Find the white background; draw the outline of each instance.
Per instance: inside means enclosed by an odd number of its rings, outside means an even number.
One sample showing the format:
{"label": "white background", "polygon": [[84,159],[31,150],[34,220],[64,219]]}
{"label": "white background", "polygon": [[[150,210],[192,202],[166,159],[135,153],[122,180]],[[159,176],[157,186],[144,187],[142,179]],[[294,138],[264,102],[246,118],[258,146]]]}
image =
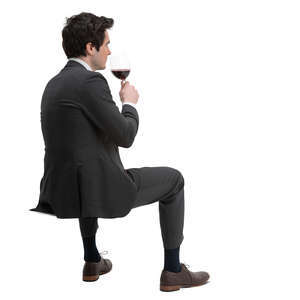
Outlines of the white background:
{"label": "white background", "polygon": [[[299,299],[299,195],[300,164],[299,123],[299,28],[299,9],[297,1],[212,1],[89,1],[10,1],[1,3],[1,127],[1,257],[1,298],[60,299],[101,299],[123,298],[150,299],[188,297],[192,299]],[[207,285],[168,293],[159,292],[159,279],[163,264],[163,247],[159,226],[158,203],[133,209],[127,217],[116,219],[99,219],[97,242],[99,251],[108,251],[107,257],[113,261],[113,271],[93,283],[86,283],[81,280],[83,261],[83,249],[77,219],[62,219],[29,211],[38,201],[40,180],[43,174],[44,145],[40,125],[40,100],[47,81],[63,68],[67,61],[61,45],[61,32],[66,18],[84,11],[113,18],[116,25],[109,31],[112,51],[122,48],[128,52],[132,67],[128,81],[136,87],[140,95],[138,107],[141,125],[132,148],[119,148],[125,168],[148,166],[169,166],[179,169],[185,177],[185,212],[184,239],[180,252],[181,261],[189,264],[192,271],[206,270],[212,277]],[[107,68],[100,72],[107,78],[115,100],[120,108],[119,92],[120,83]]]}

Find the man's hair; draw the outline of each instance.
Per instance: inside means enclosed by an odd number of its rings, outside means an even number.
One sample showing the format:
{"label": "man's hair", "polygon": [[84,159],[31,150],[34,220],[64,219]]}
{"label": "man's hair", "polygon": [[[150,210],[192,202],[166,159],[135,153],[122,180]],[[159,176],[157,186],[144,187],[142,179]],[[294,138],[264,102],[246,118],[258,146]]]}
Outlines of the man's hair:
{"label": "man's hair", "polygon": [[83,56],[86,56],[85,48],[87,43],[91,42],[95,47],[98,52],[101,45],[102,45],[105,37],[105,30],[110,29],[113,25],[115,21],[111,18],[107,18],[103,16],[99,17],[91,13],[83,12],[82,13],[66,18],[66,23],[62,31],[62,45],[67,58]]}

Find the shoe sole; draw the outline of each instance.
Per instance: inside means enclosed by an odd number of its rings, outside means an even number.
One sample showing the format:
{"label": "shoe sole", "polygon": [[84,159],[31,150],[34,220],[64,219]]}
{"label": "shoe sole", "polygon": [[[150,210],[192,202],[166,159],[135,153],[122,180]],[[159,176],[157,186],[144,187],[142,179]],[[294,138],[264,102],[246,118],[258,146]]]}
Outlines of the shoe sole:
{"label": "shoe sole", "polygon": [[168,292],[180,290],[180,288],[187,288],[199,286],[203,285],[209,282],[207,281],[201,283],[200,284],[188,285],[174,285],[172,286],[160,285],[160,291]]}
{"label": "shoe sole", "polygon": [[98,279],[100,275],[89,275],[91,276],[84,275],[82,279],[84,281],[89,282],[98,280]]}
{"label": "shoe sole", "polygon": [[82,280],[87,282],[91,282],[95,281],[99,279],[100,275],[103,275],[111,271],[109,269],[109,271],[98,273],[100,274],[94,275],[83,275]]}

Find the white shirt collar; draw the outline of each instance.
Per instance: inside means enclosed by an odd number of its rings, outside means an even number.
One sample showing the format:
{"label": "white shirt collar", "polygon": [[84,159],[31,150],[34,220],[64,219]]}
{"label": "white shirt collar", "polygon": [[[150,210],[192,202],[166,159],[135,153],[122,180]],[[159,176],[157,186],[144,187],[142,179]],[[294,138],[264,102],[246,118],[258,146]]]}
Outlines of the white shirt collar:
{"label": "white shirt collar", "polygon": [[77,62],[83,65],[87,70],[92,71],[93,71],[91,68],[86,62],[79,58],[73,57],[68,59],[69,61],[72,60]]}

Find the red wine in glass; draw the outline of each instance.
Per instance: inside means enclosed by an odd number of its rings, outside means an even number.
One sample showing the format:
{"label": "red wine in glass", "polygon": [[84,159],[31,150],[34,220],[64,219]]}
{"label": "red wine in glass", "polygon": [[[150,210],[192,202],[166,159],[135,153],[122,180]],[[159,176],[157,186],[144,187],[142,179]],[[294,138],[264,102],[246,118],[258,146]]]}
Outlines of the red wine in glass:
{"label": "red wine in glass", "polygon": [[129,59],[125,51],[123,51],[116,54],[111,55],[110,60],[110,69],[114,76],[123,81],[128,77],[131,69]]}
{"label": "red wine in glass", "polygon": [[113,69],[111,70],[113,74],[113,75],[119,79],[124,80],[127,78],[130,72],[130,69]]}

